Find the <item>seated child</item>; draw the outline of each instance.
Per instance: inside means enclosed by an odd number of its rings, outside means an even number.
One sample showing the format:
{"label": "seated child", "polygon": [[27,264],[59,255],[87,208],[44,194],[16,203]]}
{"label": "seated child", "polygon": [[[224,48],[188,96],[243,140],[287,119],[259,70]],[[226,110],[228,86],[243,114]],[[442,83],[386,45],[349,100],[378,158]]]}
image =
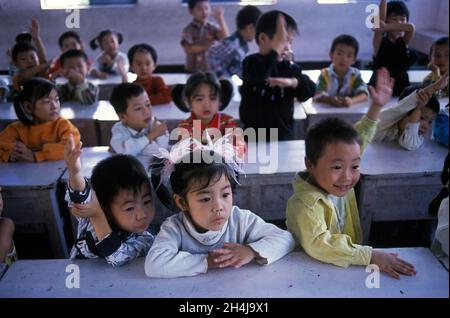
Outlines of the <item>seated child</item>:
{"label": "seated child", "polygon": [[259,47],[259,53],[247,56],[243,63],[243,83],[240,89],[242,99],[240,105],[240,118],[244,125],[244,129],[251,128],[265,128],[267,133],[266,140],[270,139],[270,128],[278,129],[278,140],[288,140],[294,138],[294,101],[296,97],[299,102],[304,101],[315,95],[315,83],[302,73],[300,66],[290,59],[291,47],[294,36],[298,31],[296,21],[284,12],[278,11],[265,12],[259,19],[256,28],[256,41]]}
{"label": "seated child", "polygon": [[6,103],[8,95],[9,95],[9,88],[6,82],[1,79],[0,80],[0,103]]}
{"label": "seated child", "polygon": [[449,145],[449,104],[447,104],[439,113],[436,117],[434,125],[434,129],[433,134],[435,140],[439,143],[447,147],[448,149]]}
{"label": "seated child", "polygon": [[[426,86],[438,80],[445,74],[448,72],[449,58],[449,37],[444,37],[435,41],[432,45],[430,49],[429,56],[430,61],[429,66],[432,71],[423,81],[423,85]],[[437,98],[449,97],[449,87],[447,86],[441,90],[437,92]]]}
{"label": "seated child", "polygon": [[[170,173],[170,184],[173,191],[173,199],[181,212],[169,217],[164,221],[152,247],[147,255],[145,263],[145,274],[150,277],[169,278],[202,274],[213,268],[240,267],[254,260],[261,265],[273,263],[293,250],[295,244],[291,234],[265,221],[252,212],[233,205],[233,190],[237,182],[238,174],[238,167],[226,145],[223,152],[231,155],[225,157],[209,147],[187,143],[185,146],[173,145],[182,155],[174,162],[169,162],[162,174]],[[175,159],[172,153],[168,157]],[[187,139],[180,143],[186,143]]]}
{"label": "seated child", "polygon": [[153,73],[156,67],[157,59],[157,54],[154,48],[147,44],[141,43],[143,44],[134,45],[128,52],[128,57],[130,65],[130,70],[138,76],[134,83],[142,85],[145,89],[150,99],[152,105],[167,104],[172,101],[169,87],[165,84],[163,79],[157,76],[153,76]]}
{"label": "seated child", "polygon": [[248,54],[249,50],[249,43],[255,39],[255,34],[256,22],[262,13],[256,6],[248,5],[240,9],[236,17],[236,23],[237,31],[230,36],[212,45],[207,52],[207,59],[209,63],[210,70],[214,72],[218,78],[230,78],[236,74],[241,78],[242,76],[242,63],[244,59]]}
{"label": "seated child", "polygon": [[60,57],[62,68],[60,72],[68,81],[68,82],[58,87],[63,102],[72,101],[87,105],[93,104],[97,101],[99,90],[97,86],[86,80],[86,77],[88,73],[87,58],[86,54],[83,51],[74,49],[75,50],[69,50],[63,53]]}
{"label": "seated child", "polygon": [[60,117],[60,103],[56,86],[48,80],[37,78],[33,78],[25,83],[21,92],[14,100],[14,107],[19,121],[9,124],[4,130],[0,132],[0,162],[36,162],[56,160],[62,160],[64,155],[64,146],[71,133],[74,136],[76,143],[80,144],[80,135],[78,129],[71,124],[69,120]]}
{"label": "seated child", "polygon": [[358,181],[360,176],[359,168],[361,159],[361,153],[374,135],[380,110],[391,98],[393,84],[389,77],[387,70],[381,68],[378,72],[376,89],[369,87],[372,100],[372,104],[365,116],[353,127],[339,118],[328,118],[318,123],[308,130],[305,141],[306,151],[305,162],[308,172],[300,172],[297,176],[294,185],[294,195],[289,199],[287,204],[286,221],[288,229],[307,254],[320,261],[343,267],[351,265],[365,265],[374,264],[378,265],[380,270],[397,279],[401,278],[399,274],[415,275],[414,266],[398,258],[396,254],[373,250],[370,246],[361,245],[363,239],[355,193],[353,188]]}
{"label": "seated child", "polygon": [[[12,48],[8,48],[6,52],[7,57],[8,55],[9,61],[9,67],[8,72],[11,77],[17,72],[17,69],[13,60],[12,55]],[[26,42],[31,43],[32,41],[32,37],[30,33],[28,32],[22,32],[17,35],[16,36],[15,40],[15,44],[19,42]]]}
{"label": "seated child", "polygon": [[361,77],[360,71],[351,65],[355,64],[359,48],[358,41],[353,37],[349,35],[340,35],[334,39],[329,53],[332,63],[329,67],[322,70],[318,80],[317,89],[315,101],[331,104],[340,107],[350,107],[353,105],[367,100],[369,92],[365,83]]}
{"label": "seated child", "polygon": [[421,90],[417,90],[414,88],[406,89],[403,95],[408,96],[400,100],[399,104],[382,112],[380,116],[380,121],[378,125],[374,141],[398,141],[401,146],[408,150],[416,150],[423,144],[425,136],[432,125],[432,123],[440,109],[440,103],[433,94],[448,83],[448,76],[442,78],[438,81]]}
{"label": "seated child", "polygon": [[169,148],[169,135],[167,129],[167,125],[158,121],[153,115],[151,103],[146,92],[142,86],[134,83],[122,83],[114,88],[111,96],[110,101],[120,119],[121,120],[112,127],[112,135],[110,145],[114,152],[136,156],[147,169],[154,158],[153,155],[159,152],[160,147],[167,149]]}
{"label": "seated child", "polygon": [[0,188],[0,279],[6,271],[8,267],[17,259],[17,254],[13,240],[13,236],[15,227],[13,222],[10,218],[1,217],[3,210],[3,201],[1,193],[1,186]]}
{"label": "seated child", "polygon": [[102,53],[96,57],[91,74],[93,76],[103,79],[107,78],[108,74],[117,74],[122,76],[122,81],[126,83],[126,72],[128,71],[129,65],[127,55],[119,50],[119,46],[123,40],[122,34],[114,32],[110,30],[104,30],[99,33],[100,34],[89,43],[93,51],[99,47],[102,51]]}
{"label": "seated child", "polygon": [[70,138],[66,145],[64,154],[69,174],[66,196],[72,214],[78,219],[77,239],[71,251],[71,258],[103,258],[114,267],[123,265],[139,257],[146,255],[155,237],[147,230],[155,215],[155,211],[151,193],[151,188],[146,171],[137,159],[128,155],[115,155],[99,162],[93,169],[90,184],[81,173],[81,164],[80,160],[81,150],[80,146],[75,146],[74,141]]}
{"label": "seated child", "polygon": [[215,18],[219,24],[219,26],[209,21],[208,18],[211,13],[210,0],[188,0],[188,5],[189,13],[193,16],[193,21],[184,28],[182,34],[181,44],[186,54],[186,63],[185,68],[187,72],[192,73],[209,70],[209,64],[207,60],[206,52],[210,48],[214,41],[220,40],[230,35],[224,16],[224,11],[222,7],[217,7],[214,13]]}

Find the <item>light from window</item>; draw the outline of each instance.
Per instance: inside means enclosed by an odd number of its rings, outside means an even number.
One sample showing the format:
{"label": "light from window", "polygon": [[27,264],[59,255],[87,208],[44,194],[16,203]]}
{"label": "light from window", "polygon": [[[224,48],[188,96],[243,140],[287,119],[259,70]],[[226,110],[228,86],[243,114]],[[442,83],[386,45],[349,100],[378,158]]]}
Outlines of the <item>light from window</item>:
{"label": "light from window", "polygon": [[95,6],[104,6],[127,5],[133,5],[137,4],[137,0],[41,0],[41,9],[45,10],[54,9],[78,9],[87,8]]}

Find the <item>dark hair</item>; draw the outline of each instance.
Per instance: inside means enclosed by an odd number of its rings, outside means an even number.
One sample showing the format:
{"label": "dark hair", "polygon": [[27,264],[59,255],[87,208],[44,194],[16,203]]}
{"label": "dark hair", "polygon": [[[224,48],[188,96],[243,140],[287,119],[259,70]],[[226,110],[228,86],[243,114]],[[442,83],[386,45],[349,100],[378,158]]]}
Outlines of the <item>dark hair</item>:
{"label": "dark hair", "polygon": [[262,13],[259,8],[256,7],[256,6],[248,5],[238,11],[236,18],[236,26],[238,30],[243,30],[246,26],[251,25],[256,25],[257,21],[261,15]]}
{"label": "dark hair", "polygon": [[58,43],[61,49],[63,46],[64,39],[65,40],[69,38],[74,38],[81,46],[82,42],[80,36],[77,32],[73,31],[69,31],[62,33],[58,40]]}
{"label": "dark hair", "polygon": [[28,113],[23,106],[24,102],[28,102],[34,105],[39,99],[49,96],[50,92],[54,89],[58,92],[56,86],[51,82],[45,79],[41,78],[32,78],[23,84],[22,88],[18,95],[14,97],[13,103],[16,114],[18,118],[23,124],[28,126],[33,123],[33,119],[32,114]]}
{"label": "dark hair", "polygon": [[[231,83],[227,80],[218,80],[214,73],[210,72],[198,72],[191,75],[188,80],[186,84],[178,84],[174,86],[171,92],[172,98],[176,106],[181,110],[185,112],[191,111],[190,103],[190,99],[195,92],[198,87],[202,84],[206,84],[210,86],[214,94],[216,94],[220,97],[221,104],[219,108],[220,111],[224,109],[229,103],[232,97],[233,91],[233,87]],[[188,105],[185,104],[187,100]]]}
{"label": "dark hair", "polygon": [[32,42],[23,41],[22,42],[18,42],[13,46],[12,51],[12,58],[15,63],[19,54],[22,53],[30,51],[33,51],[37,53],[37,51],[35,47],[30,43]]}
{"label": "dark hair", "polygon": [[399,16],[405,16],[407,21],[409,21],[409,17],[410,15],[409,10],[405,3],[402,1],[391,1],[387,3],[386,17],[388,17],[392,15]]}
{"label": "dark hair", "polygon": [[131,48],[130,48],[127,55],[128,55],[129,64],[131,65],[133,61],[134,57],[134,55],[138,52],[149,53],[151,56],[155,64],[157,63],[157,53],[155,49],[150,45],[143,43],[132,46]]}
{"label": "dark hair", "polygon": [[145,90],[141,85],[133,83],[122,83],[114,87],[110,98],[110,102],[114,108],[117,113],[126,113],[128,105],[128,100],[132,97],[136,97],[142,94]]}
{"label": "dark hair", "polygon": [[80,50],[75,49],[71,49],[63,53],[60,57],[60,62],[63,67],[66,60],[66,59],[73,58],[82,58],[87,64],[88,58],[86,54],[86,53]]}
{"label": "dark hair", "polygon": [[90,41],[90,46],[92,50],[94,50],[101,46],[101,43],[104,37],[110,34],[113,34],[117,36],[118,42],[120,44],[122,43],[123,39],[123,37],[121,33],[114,32],[108,29],[101,31],[95,38]]}
{"label": "dark hair", "polygon": [[357,40],[353,36],[345,34],[344,34],[337,37],[333,40],[332,45],[330,51],[332,54],[335,50],[337,45],[345,45],[353,47],[355,50],[355,58],[356,58],[359,51],[359,44]]}
{"label": "dark hair", "polygon": [[23,32],[16,35],[15,42],[32,42],[32,37],[30,33],[26,32]]}
{"label": "dark hair", "polygon": [[147,183],[151,191],[151,187],[148,176],[145,169],[140,162],[140,161],[133,156],[124,154],[117,154],[100,161],[94,168],[92,172],[91,181],[92,189],[95,191],[98,201],[104,212],[112,229],[116,231],[120,230],[112,214],[111,205],[114,199],[122,189],[127,190],[132,190],[135,195],[140,192],[142,184]]}
{"label": "dark hair", "polygon": [[432,44],[429,51],[429,58],[431,59],[434,49],[437,46],[441,46],[446,45],[444,46],[449,46],[449,37],[441,37]]}
{"label": "dark hair", "polygon": [[[440,109],[440,104],[438,98],[433,94],[425,106],[435,113],[439,113]],[[402,92],[399,97],[399,101],[400,101],[410,95],[417,90],[421,89],[423,87],[420,85],[412,85],[407,87],[402,91]],[[408,114],[412,112],[414,110],[411,110]]]}
{"label": "dark hair", "polygon": [[331,117],[322,120],[308,129],[305,139],[305,147],[306,157],[315,165],[322,155],[327,145],[332,143],[343,142],[348,144],[359,143],[359,135],[352,125],[341,119],[335,117]]}
{"label": "dark hair", "polygon": [[281,14],[285,17],[286,25],[288,31],[293,31],[298,34],[298,28],[296,23],[294,19],[289,15],[281,11],[274,10],[265,13],[261,15],[257,22],[256,27],[256,34],[255,36],[257,44],[259,44],[259,34],[264,33],[271,39],[273,38],[276,32],[277,23],[278,15]]}
{"label": "dark hair", "polygon": [[209,2],[209,0],[189,0],[187,1],[189,10],[191,10],[195,7],[197,3],[202,2]]}

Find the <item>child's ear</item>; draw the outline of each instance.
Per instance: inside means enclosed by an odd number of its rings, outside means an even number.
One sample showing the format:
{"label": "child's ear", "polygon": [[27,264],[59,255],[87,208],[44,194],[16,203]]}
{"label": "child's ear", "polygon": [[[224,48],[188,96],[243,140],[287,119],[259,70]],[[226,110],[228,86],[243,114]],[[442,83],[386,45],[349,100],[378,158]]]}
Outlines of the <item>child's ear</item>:
{"label": "child's ear", "polygon": [[188,209],[188,207],[185,201],[180,195],[176,194],[174,194],[173,198],[178,208],[183,211],[187,211]]}
{"label": "child's ear", "polygon": [[24,109],[28,114],[32,114],[33,109],[32,105],[33,104],[28,101],[24,101],[26,102],[22,102],[24,103],[22,104]]}
{"label": "child's ear", "polygon": [[311,161],[305,156],[304,159],[305,165],[308,171],[310,171],[313,165]]}
{"label": "child's ear", "polygon": [[258,36],[258,41],[260,46],[265,46],[267,44],[268,40],[269,40],[267,35],[265,33],[261,32]]}
{"label": "child's ear", "polygon": [[120,113],[116,114],[118,115],[120,121],[124,121],[122,120],[126,119],[126,114],[124,113]]}

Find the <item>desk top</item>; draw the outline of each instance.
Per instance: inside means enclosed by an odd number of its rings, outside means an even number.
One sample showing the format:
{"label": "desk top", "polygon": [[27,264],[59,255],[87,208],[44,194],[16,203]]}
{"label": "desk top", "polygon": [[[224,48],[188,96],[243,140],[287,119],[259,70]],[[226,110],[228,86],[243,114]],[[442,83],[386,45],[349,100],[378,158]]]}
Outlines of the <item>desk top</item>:
{"label": "desk top", "polygon": [[[329,297],[356,297],[360,298],[393,297],[405,298],[414,297],[449,297],[449,288],[448,273],[427,248],[405,248],[389,250],[399,252],[400,256],[416,266],[417,275],[412,277],[402,276],[401,280],[395,280],[384,274],[380,274],[380,288],[367,288],[365,282],[371,278],[363,266],[352,266],[346,269],[316,261],[302,252],[293,252],[282,259],[270,265],[260,266],[255,263],[248,264],[238,269],[229,268],[212,270],[208,273],[192,277],[169,279],[150,279],[144,275],[144,257],[120,268],[113,268],[103,260],[20,260],[14,263],[0,282],[0,297],[160,297],[206,297],[210,298],[227,297],[245,298],[256,297],[272,298]],[[65,270],[68,264],[75,264],[79,266],[80,288],[66,288],[65,281],[73,273],[73,269]]]}

